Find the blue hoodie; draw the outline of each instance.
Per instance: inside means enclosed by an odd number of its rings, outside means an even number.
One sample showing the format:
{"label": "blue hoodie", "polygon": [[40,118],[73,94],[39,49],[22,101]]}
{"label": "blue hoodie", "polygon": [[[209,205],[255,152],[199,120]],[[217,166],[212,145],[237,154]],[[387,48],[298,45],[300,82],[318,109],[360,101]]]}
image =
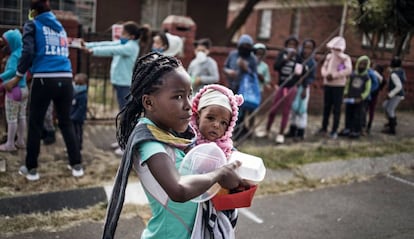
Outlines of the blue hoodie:
{"label": "blue hoodie", "polygon": [[[0,79],[1,79],[3,83],[5,83],[9,81],[16,75],[16,71],[19,59],[20,59],[22,51],[22,36],[19,30],[17,29],[13,29],[15,30],[9,30],[4,33],[2,37],[7,43],[11,51],[11,53],[7,61],[4,72],[0,74]],[[19,82],[18,84],[20,88],[22,88],[26,87],[26,80],[24,76]]]}
{"label": "blue hoodie", "polygon": [[52,12],[48,11],[36,16],[34,20],[26,22],[24,26],[23,43],[23,49],[22,56],[19,63],[17,74],[21,76],[31,67],[31,71],[34,77],[52,78],[59,77],[72,77],[71,63],[68,57],[69,53],[67,35],[63,27]]}

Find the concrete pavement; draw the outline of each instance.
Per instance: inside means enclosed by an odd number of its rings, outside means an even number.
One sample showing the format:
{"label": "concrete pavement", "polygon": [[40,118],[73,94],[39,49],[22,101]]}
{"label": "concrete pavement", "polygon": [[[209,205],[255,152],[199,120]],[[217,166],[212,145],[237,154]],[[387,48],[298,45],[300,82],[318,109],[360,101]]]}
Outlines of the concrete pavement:
{"label": "concrete pavement", "polygon": [[[293,193],[256,197],[251,208],[241,210],[236,231],[236,239],[268,239],[272,238],[291,239],[329,239],[333,238],[340,239],[410,239],[414,238],[414,178],[414,174],[409,175],[399,175],[379,176],[369,181],[314,190],[309,190]],[[71,239],[75,237],[79,239],[92,239],[101,237],[103,223],[84,222],[79,225],[57,232],[44,232],[38,231],[11,236],[10,239]],[[117,238],[127,239],[138,238],[144,226],[139,217],[129,219],[123,219],[118,223]]]}

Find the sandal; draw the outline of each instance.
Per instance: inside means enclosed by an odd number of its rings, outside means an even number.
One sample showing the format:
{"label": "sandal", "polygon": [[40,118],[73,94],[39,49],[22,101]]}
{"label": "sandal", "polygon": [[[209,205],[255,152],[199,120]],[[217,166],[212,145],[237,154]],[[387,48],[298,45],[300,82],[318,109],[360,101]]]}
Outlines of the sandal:
{"label": "sandal", "polygon": [[0,151],[5,152],[10,152],[17,151],[16,147],[11,147],[6,144],[2,144],[1,146],[0,144]]}

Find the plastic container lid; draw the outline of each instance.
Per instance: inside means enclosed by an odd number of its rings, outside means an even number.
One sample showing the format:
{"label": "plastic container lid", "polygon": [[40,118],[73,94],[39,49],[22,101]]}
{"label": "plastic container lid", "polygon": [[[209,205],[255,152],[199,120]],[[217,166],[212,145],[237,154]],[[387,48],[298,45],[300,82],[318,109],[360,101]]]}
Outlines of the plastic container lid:
{"label": "plastic container lid", "polygon": [[[206,143],[198,145],[189,151],[184,157],[179,169],[179,173],[182,175],[189,175],[204,174],[213,171],[227,163],[227,160],[223,151],[214,143]],[[220,189],[220,185],[216,183],[211,187],[206,192],[195,198],[190,201],[197,202],[203,202],[208,200],[212,198]]]}
{"label": "plastic container lid", "polygon": [[232,152],[229,162],[233,162],[236,160],[240,161],[242,163],[241,165],[236,171],[239,175],[241,178],[254,182],[259,182],[263,180],[265,176],[266,170],[266,169],[261,158],[253,155],[251,155],[237,151]]}

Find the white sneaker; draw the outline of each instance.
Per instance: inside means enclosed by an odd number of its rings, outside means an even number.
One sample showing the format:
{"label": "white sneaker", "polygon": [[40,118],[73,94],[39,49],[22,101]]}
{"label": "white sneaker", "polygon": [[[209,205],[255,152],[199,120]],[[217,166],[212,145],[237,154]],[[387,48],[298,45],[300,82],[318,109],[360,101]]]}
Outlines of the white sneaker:
{"label": "white sneaker", "polygon": [[24,165],[20,167],[18,173],[19,171],[19,174],[24,176],[30,181],[34,181],[39,180],[40,177],[38,173],[36,168],[34,168],[30,170]]}
{"label": "white sneaker", "polygon": [[84,171],[82,166],[81,164],[77,164],[72,166],[71,165],[67,165],[68,169],[72,171],[72,176],[77,177],[82,177],[84,175]]}
{"label": "white sneaker", "polygon": [[261,130],[256,132],[256,137],[260,138],[264,138],[264,137],[268,136],[268,132],[265,130]]}
{"label": "white sneaker", "polygon": [[114,151],[115,154],[119,156],[123,156],[124,152],[124,149],[123,151],[120,147],[118,148]]}
{"label": "white sneaker", "polygon": [[285,143],[284,142],[284,135],[280,134],[279,133],[276,137],[276,143],[281,144]]}
{"label": "white sneaker", "polygon": [[120,147],[119,146],[118,142],[115,142],[110,145],[110,146],[112,149],[116,149]]}

